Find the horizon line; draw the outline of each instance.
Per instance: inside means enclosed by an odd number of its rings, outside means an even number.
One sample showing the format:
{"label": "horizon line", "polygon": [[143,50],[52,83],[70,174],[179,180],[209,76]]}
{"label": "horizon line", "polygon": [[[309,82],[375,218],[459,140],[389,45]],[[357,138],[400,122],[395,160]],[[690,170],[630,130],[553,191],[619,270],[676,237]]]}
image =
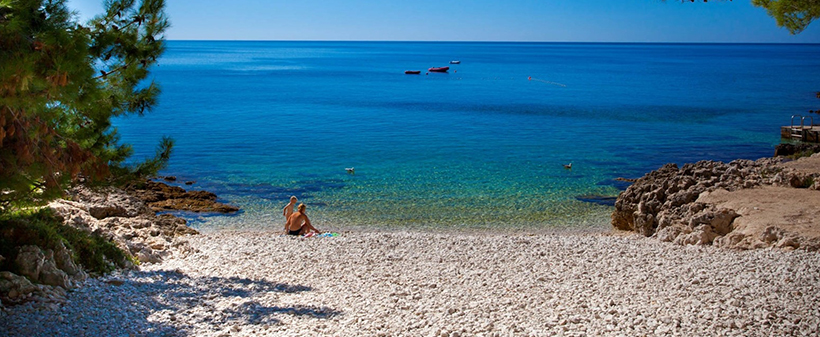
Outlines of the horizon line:
{"label": "horizon line", "polygon": [[693,42],[669,41],[665,42],[657,41],[589,41],[500,41],[478,40],[323,40],[319,39],[311,40],[267,40],[245,39],[235,39],[231,40],[225,39],[165,39],[165,41],[200,42],[371,42],[394,43],[500,43],[541,44],[726,44],[749,45],[820,45],[820,42]]}

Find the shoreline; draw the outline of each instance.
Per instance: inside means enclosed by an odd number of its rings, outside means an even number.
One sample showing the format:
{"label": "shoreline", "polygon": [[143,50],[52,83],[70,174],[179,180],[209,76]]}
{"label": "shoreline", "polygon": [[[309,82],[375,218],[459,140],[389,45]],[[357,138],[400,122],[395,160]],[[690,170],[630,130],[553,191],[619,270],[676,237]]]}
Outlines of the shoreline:
{"label": "shoreline", "polygon": [[297,336],[350,335],[396,336],[619,335],[735,335],[739,336],[808,335],[820,333],[820,279],[820,254],[802,251],[768,250],[737,251],[705,246],[680,246],[614,230],[612,234],[441,234],[421,232],[350,233],[330,238],[299,238],[243,232],[205,233],[180,239],[188,243],[177,247],[172,258],[131,271],[124,271],[89,281],[86,287],[68,294],[68,303],[43,311],[26,304],[0,316],[12,337],[43,330],[56,334],[146,333],[150,335],[245,336]]}
{"label": "shoreline", "polygon": [[[151,227],[132,229],[124,214],[142,214],[135,223],[145,225],[144,205],[125,195],[92,205],[67,202],[74,220],[115,235],[146,264],[82,282],[82,286],[60,296],[40,299],[0,310],[0,326],[7,326],[9,336],[54,335],[110,335],[112,330],[137,335],[202,336],[361,335],[384,336],[672,335],[716,335],[759,336],[820,334],[820,257],[813,242],[820,232],[795,237],[799,228],[816,230],[815,206],[800,204],[791,210],[778,206],[763,210],[750,205],[762,196],[787,200],[792,194],[819,197],[817,183],[805,189],[807,179],[820,173],[820,154],[809,158],[787,162],[773,160],[738,162],[730,165],[756,165],[732,171],[715,162],[700,162],[677,171],[666,166],[637,180],[630,192],[669,178],[688,179],[685,172],[711,167],[713,172],[754,173],[778,166],[777,176],[752,181],[738,180],[743,186],[735,189],[720,179],[708,179],[717,189],[694,181],[697,192],[690,201],[716,214],[735,213],[731,236],[754,239],[747,245],[712,245],[710,241],[673,240],[639,231],[623,231],[610,226],[527,228],[429,227],[407,228],[325,225],[318,229],[342,234],[337,237],[295,237],[284,235],[277,228],[205,229],[153,237]],[[754,223],[774,224],[772,215],[788,218],[777,233]],[[97,221],[78,213],[83,209],[107,215]],[[677,214],[684,225],[693,214]],[[616,205],[621,205],[630,193],[624,192]],[[117,200],[132,203],[118,207]]]}

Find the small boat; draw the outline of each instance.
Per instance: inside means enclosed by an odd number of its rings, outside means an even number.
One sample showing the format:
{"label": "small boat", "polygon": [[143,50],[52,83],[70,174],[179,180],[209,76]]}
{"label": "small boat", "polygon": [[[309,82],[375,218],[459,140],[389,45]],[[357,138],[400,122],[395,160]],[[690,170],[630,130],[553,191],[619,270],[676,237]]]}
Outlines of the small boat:
{"label": "small boat", "polygon": [[449,64],[459,64],[462,62],[458,60],[454,60],[449,62],[451,63]]}
{"label": "small boat", "polygon": [[449,67],[432,67],[428,69],[428,71],[433,72],[447,72],[449,69]]}
{"label": "small boat", "polygon": [[408,74],[419,74],[422,72],[418,70],[407,70],[403,73]]}

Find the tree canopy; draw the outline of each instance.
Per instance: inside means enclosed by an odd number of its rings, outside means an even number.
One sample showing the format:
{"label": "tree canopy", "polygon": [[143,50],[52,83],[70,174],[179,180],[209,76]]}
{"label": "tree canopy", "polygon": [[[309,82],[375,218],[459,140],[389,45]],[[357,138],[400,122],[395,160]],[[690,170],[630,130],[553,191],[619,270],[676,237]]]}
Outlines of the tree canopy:
{"label": "tree canopy", "polygon": [[[754,6],[765,8],[770,16],[775,19],[778,26],[786,28],[793,34],[797,34],[801,32],[814,20],[820,17],[820,0],[750,0]],[[690,3],[696,0],[688,0]],[[708,0],[703,0],[703,2],[708,2]],[[687,0],[681,0],[682,3]]]}
{"label": "tree canopy", "polygon": [[80,178],[95,181],[105,180],[114,176],[142,170],[156,170],[168,159],[173,142],[169,139],[163,139],[156,158],[136,166],[124,166],[124,161],[132,152],[130,146],[121,144],[115,128],[111,124],[111,117],[145,113],[155,105],[159,91],[158,85],[148,78],[149,70],[164,50],[163,32],[170,26],[164,12],[165,0],[105,0],[105,11],[86,24],[77,23],[76,14],[69,11],[64,0],[0,0],[0,210],[12,203],[42,201],[59,195],[67,184]]}
{"label": "tree canopy", "polygon": [[820,0],[752,0],[752,4],[756,6],[765,8],[770,16],[774,17],[778,26],[787,28],[793,34],[797,34],[801,32],[814,20],[820,17]]}

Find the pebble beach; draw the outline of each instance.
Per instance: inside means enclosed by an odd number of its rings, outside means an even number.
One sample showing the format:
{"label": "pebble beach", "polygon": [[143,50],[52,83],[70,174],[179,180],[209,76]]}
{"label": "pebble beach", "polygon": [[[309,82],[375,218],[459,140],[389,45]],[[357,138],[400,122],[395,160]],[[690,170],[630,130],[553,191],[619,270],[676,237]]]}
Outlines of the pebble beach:
{"label": "pebble beach", "polygon": [[9,336],[559,336],[787,336],[820,334],[820,254],[798,250],[762,249],[747,251],[721,249],[710,246],[679,246],[632,234],[608,231],[515,233],[465,232],[344,232],[338,237],[296,238],[263,231],[222,231],[178,238],[173,255],[162,262],[86,281],[86,285],[69,293],[67,299],[46,303],[33,302],[5,309],[0,316],[0,324]]}

